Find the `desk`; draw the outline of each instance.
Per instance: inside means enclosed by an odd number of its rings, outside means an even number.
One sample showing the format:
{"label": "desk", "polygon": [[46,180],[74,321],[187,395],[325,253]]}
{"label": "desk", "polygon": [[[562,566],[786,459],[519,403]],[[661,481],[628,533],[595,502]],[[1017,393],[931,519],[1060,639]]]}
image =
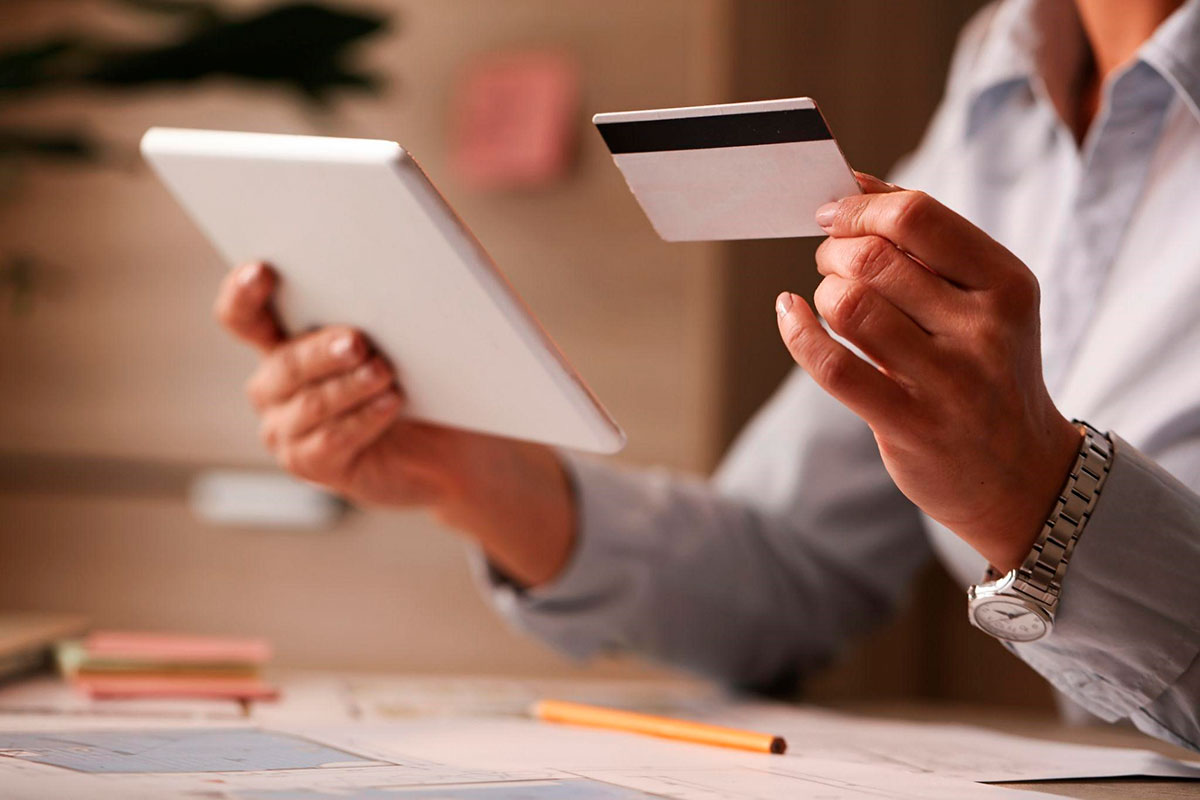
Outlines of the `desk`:
{"label": "desk", "polygon": [[[313,672],[278,673],[285,698],[278,704],[257,704],[248,709],[224,702],[90,702],[48,677],[0,689],[0,737],[24,731],[206,727],[280,731],[370,758],[374,741],[386,740],[409,760],[434,770],[447,765],[445,741],[461,742],[465,756],[458,766],[511,781],[544,780],[548,772],[505,760],[522,758],[523,748],[545,748],[558,776],[602,781],[632,779],[631,788],[673,797],[670,770],[725,773],[725,790],[698,791],[681,781],[680,797],[801,798],[817,779],[842,773],[820,773],[831,752],[845,752],[847,764],[897,742],[882,760],[912,766],[929,752],[942,753],[934,759],[950,768],[994,769],[987,759],[968,754],[990,735],[969,744],[969,734],[939,724],[969,724],[1005,733],[1062,742],[1148,749],[1187,761],[1196,756],[1127,730],[1068,728],[1052,720],[987,709],[905,704],[850,705],[829,710],[735,701],[704,683],[681,681],[577,681],[443,678]],[[529,701],[543,695],[691,716],[732,724],[757,720],[794,742],[790,756],[767,756],[528,722],[522,713]],[[1003,784],[1010,788],[1076,798],[1159,798],[1200,797],[1200,781],[1112,778],[1099,780]],[[70,771],[23,761],[26,796],[124,797],[126,789],[152,790],[145,797],[178,796],[137,784],[147,776],[102,776],[108,793],[95,791],[94,777],[76,774],[69,788],[41,785]],[[184,796],[196,796],[186,777],[167,776],[176,783],[161,783]],[[234,798],[283,795],[231,789],[204,796]],[[771,778],[756,789],[739,785],[740,775]],[[20,759],[0,759],[0,784],[11,779],[7,770]],[[530,737],[530,745],[503,740],[508,735]],[[564,753],[577,763],[562,765],[552,762]],[[432,783],[452,783],[444,769]],[[909,787],[904,798],[926,796]],[[882,796],[852,793],[836,797]],[[801,772],[803,781],[787,786]],[[795,777],[777,777],[791,769]],[[961,783],[964,791],[978,784]]]}

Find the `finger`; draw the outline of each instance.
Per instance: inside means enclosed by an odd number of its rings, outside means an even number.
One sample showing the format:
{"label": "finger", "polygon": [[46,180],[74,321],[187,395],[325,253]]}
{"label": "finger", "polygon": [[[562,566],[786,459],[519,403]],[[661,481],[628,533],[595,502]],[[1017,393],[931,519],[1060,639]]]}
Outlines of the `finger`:
{"label": "finger", "polygon": [[[817,213],[817,222],[829,235],[841,238],[877,235],[889,240],[927,265],[938,274],[955,283],[969,288],[984,288],[1001,281],[1020,263],[987,234],[925,193],[902,190],[890,192],[852,196],[821,207]],[[997,252],[1007,257],[997,259]]]}
{"label": "finger", "polygon": [[908,396],[900,386],[873,366],[860,358],[830,336],[802,298],[786,292],[779,296],[776,306],[780,333],[792,357],[826,391],[874,427],[881,429],[893,427],[892,419],[904,420],[909,402]]}
{"label": "finger", "polygon": [[900,187],[885,181],[867,173],[858,171],[854,171],[855,178],[863,192],[869,194],[901,191]]}
{"label": "finger", "polygon": [[393,372],[382,358],[373,357],[355,369],[301,389],[286,403],[271,410],[263,424],[269,429],[269,440],[285,441],[302,437],[328,421],[358,406],[392,388]]}
{"label": "finger", "polygon": [[929,333],[940,333],[952,330],[970,301],[967,294],[934,274],[882,237],[869,236],[850,238],[827,238],[816,250],[816,262],[819,273],[826,276],[835,275],[862,282],[877,292]]}
{"label": "finger", "polygon": [[865,284],[834,275],[825,278],[817,288],[813,305],[834,331],[855,345],[894,378],[912,378],[931,357],[934,345],[929,334],[887,300]]}
{"label": "finger", "polygon": [[402,404],[401,396],[396,391],[388,391],[326,423],[282,450],[281,457],[287,470],[316,481],[343,472],[358,458],[359,454],[381,436],[395,422]]}
{"label": "finger", "polygon": [[248,392],[255,405],[261,409],[286,401],[305,386],[354,369],[366,360],[369,349],[364,336],[357,331],[344,327],[328,327],[283,343],[266,355],[248,386]]}
{"label": "finger", "polygon": [[282,333],[271,308],[271,300],[277,281],[274,272],[261,261],[244,265],[230,272],[222,282],[214,306],[214,314],[225,328],[244,341],[264,351],[271,349],[282,340]]}

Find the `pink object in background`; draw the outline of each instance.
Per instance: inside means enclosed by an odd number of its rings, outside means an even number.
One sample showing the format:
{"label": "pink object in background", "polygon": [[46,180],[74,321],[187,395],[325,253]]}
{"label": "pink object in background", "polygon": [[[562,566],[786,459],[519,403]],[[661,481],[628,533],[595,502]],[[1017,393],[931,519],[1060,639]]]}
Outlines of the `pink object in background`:
{"label": "pink object in background", "polygon": [[475,189],[534,188],[552,183],[565,175],[572,156],[579,99],[579,73],[575,62],[565,53],[554,51],[501,52],[473,62],[462,78],[454,102],[451,163],[462,180]]}
{"label": "pink object in background", "polygon": [[258,678],[178,677],[173,676],[116,676],[79,677],[70,681],[74,687],[93,699],[176,698],[203,699],[272,700],[279,698],[278,689]]}
{"label": "pink object in background", "polygon": [[141,661],[204,663],[242,663],[261,666],[271,659],[270,644],[263,639],[106,631],[97,631],[87,636],[84,641],[87,656],[92,659],[117,659]]}

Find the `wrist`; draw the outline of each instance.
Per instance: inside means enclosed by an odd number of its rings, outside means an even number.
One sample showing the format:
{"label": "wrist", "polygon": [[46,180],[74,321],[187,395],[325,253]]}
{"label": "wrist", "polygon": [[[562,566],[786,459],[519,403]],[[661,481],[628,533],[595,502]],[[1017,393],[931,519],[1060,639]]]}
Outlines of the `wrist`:
{"label": "wrist", "polygon": [[470,454],[458,454],[457,467],[447,471],[448,479],[433,506],[434,513],[442,521],[466,534],[480,545],[490,561],[516,583],[530,588],[550,581],[563,570],[573,549],[576,528],[574,493],[565,468],[557,452],[550,447],[482,436],[480,447]]}
{"label": "wrist", "polygon": [[1078,456],[1084,435],[1083,429],[1056,412],[1056,417],[1043,437],[1044,446],[1039,454],[1032,457],[1027,472],[1029,479],[1024,485],[1024,498],[1013,506],[1019,513],[1005,534],[997,537],[995,546],[985,555],[993,566],[1001,572],[1007,572],[1020,566],[1028,555],[1050,516],[1061,493],[1070,478],[1071,468]]}
{"label": "wrist", "polygon": [[1113,464],[1114,450],[1111,437],[1082,422],[1079,426],[1081,436],[1078,451],[1054,507],[1020,566],[1001,574],[993,567],[989,569],[984,582],[971,587],[968,592],[968,612],[971,623],[1003,641],[1035,642],[1050,634],[1073,553],[1099,501]]}

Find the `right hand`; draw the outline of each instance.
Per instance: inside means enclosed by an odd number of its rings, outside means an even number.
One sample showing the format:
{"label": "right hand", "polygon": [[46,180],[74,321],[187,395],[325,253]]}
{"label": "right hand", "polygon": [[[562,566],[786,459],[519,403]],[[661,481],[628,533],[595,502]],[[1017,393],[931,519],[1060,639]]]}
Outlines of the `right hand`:
{"label": "right hand", "polygon": [[530,586],[550,580],[564,566],[574,540],[574,506],[566,475],[557,454],[548,447],[406,420],[402,417],[403,395],[391,366],[373,350],[362,332],[334,325],[292,338],[285,337],[271,307],[277,279],[272,270],[257,262],[233,270],[222,284],[213,312],[229,332],[259,349],[262,358],[246,389],[259,415],[261,439],[283,467],[295,475],[357,501],[394,507],[428,507],[448,523],[478,539],[493,562],[516,580]]}

